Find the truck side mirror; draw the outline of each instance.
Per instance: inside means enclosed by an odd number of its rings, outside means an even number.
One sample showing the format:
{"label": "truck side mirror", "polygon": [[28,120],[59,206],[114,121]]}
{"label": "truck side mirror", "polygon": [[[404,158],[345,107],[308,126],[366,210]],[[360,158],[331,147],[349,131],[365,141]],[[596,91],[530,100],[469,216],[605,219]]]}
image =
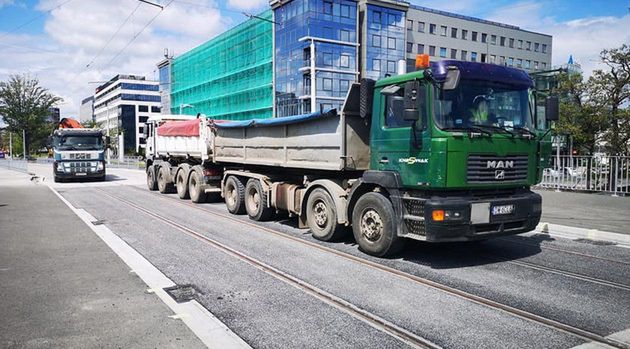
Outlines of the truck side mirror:
{"label": "truck side mirror", "polygon": [[446,77],[443,83],[442,89],[445,90],[452,90],[456,89],[459,83],[460,79],[460,72],[459,68],[453,66],[449,66],[447,72]]}
{"label": "truck side mirror", "polygon": [[547,121],[558,121],[559,119],[559,101],[558,97],[550,97],[546,99],[545,112],[545,116]]}
{"label": "truck side mirror", "polygon": [[419,115],[418,104],[418,97],[419,81],[410,81],[405,84],[404,99],[404,108],[403,117],[405,121],[411,121],[416,122],[420,119]]}

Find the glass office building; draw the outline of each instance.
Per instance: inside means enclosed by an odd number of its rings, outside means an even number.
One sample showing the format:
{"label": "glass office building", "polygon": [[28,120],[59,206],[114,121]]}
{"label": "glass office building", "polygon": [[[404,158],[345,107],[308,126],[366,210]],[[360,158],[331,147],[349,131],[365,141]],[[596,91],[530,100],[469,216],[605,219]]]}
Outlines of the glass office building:
{"label": "glass office building", "polygon": [[366,9],[366,21],[365,25],[366,39],[363,43],[365,46],[365,69],[363,77],[377,80],[387,75],[397,75],[398,62],[405,59],[405,11],[399,9],[367,4]]}

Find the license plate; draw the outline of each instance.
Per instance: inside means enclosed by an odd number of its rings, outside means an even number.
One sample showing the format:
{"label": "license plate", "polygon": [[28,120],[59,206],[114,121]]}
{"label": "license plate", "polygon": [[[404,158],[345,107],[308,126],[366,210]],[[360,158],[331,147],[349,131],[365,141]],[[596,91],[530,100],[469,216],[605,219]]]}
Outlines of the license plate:
{"label": "license plate", "polygon": [[77,176],[85,176],[88,174],[84,172],[78,172],[74,174]]}
{"label": "license plate", "polygon": [[514,211],[515,206],[513,205],[502,205],[500,206],[496,206],[492,207],[492,215],[508,215],[513,213]]}

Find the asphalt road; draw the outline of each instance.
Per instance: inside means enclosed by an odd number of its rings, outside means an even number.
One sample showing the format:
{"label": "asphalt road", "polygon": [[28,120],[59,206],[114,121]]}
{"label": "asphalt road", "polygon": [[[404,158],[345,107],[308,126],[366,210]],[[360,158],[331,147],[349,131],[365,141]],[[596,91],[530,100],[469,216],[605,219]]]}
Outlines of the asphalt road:
{"label": "asphalt road", "polygon": [[[306,230],[297,229],[295,220],[251,224],[246,216],[230,216],[222,203],[193,205],[172,195],[162,195],[145,189],[143,172],[112,169],[110,181],[103,183],[73,183],[51,184],[55,189],[75,207],[86,210],[109,228],[178,285],[194,285],[197,300],[251,346],[257,348],[311,347],[398,348],[408,344],[347,311],[324,301],[270,272],[270,267],[344,301],[363,311],[445,348],[569,348],[586,343],[590,340],[514,314],[432,286],[431,282],[477,297],[603,338],[630,329],[630,249],[614,246],[588,244],[534,234],[505,238],[474,244],[429,245],[412,241],[398,257],[389,259],[372,258],[360,252],[351,238],[339,243],[324,243],[314,240]],[[267,268],[256,266],[220,248],[217,243],[265,264]],[[36,175],[46,183],[47,167],[34,167]],[[195,237],[177,226],[182,226],[204,238]]]}

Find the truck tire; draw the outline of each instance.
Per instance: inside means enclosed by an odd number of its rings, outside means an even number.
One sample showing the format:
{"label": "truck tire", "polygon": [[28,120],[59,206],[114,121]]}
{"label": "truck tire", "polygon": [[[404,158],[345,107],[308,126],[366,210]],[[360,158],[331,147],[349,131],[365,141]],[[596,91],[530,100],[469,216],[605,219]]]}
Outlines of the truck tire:
{"label": "truck tire", "polygon": [[193,203],[203,203],[207,202],[207,195],[204,190],[203,185],[203,169],[199,166],[195,166],[189,171],[188,182],[188,189],[189,195]]}
{"label": "truck tire", "polygon": [[170,172],[170,166],[160,166],[157,172],[157,179],[158,191],[163,194],[172,193],[175,191],[174,185],[169,179],[171,175]]}
{"label": "truck tire", "polygon": [[245,205],[244,201],[245,193],[245,188],[242,182],[238,177],[234,176],[229,176],[225,183],[224,192],[224,196],[226,205],[229,212],[233,214],[241,214],[245,213]]}
{"label": "truck tire", "polygon": [[262,186],[260,180],[256,179],[249,179],[245,188],[245,199],[244,197],[246,211],[250,219],[257,221],[265,221],[270,219],[273,217],[274,209],[268,205],[267,195]]}
{"label": "truck tire", "polygon": [[147,186],[150,191],[154,191],[158,190],[155,168],[152,164],[147,168],[146,172],[147,178]]}
{"label": "truck tire", "polygon": [[186,200],[190,198],[189,191],[189,183],[190,165],[186,164],[179,165],[175,179],[175,184],[178,196],[181,200]]}
{"label": "truck tire", "polygon": [[390,201],[382,195],[374,192],[370,192],[359,198],[354,208],[352,216],[353,233],[356,241],[362,251],[368,254],[379,257],[383,257],[395,254],[404,246],[404,240],[396,235],[396,222],[394,210]]}
{"label": "truck tire", "polygon": [[323,241],[337,241],[347,235],[347,228],[337,222],[337,209],[331,196],[324,188],[316,188],[309,194],[307,201],[306,212],[307,224],[314,238]]}

